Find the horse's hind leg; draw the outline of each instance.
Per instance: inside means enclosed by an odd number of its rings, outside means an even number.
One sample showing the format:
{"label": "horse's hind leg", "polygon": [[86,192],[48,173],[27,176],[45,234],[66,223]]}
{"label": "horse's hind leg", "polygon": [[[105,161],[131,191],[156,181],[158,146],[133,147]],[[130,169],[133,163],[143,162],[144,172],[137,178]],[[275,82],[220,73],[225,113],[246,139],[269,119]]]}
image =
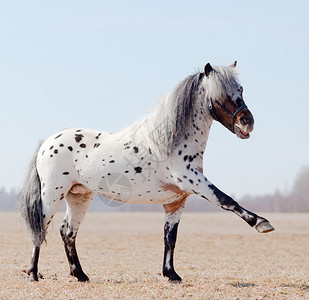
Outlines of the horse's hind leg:
{"label": "horse's hind leg", "polygon": [[35,230],[32,234],[33,246],[32,256],[29,268],[28,268],[27,272],[30,281],[38,281],[38,265],[40,250],[41,245],[45,239],[50,222],[60,206],[63,200],[65,192],[59,191],[54,192],[54,187],[46,187],[43,189],[41,201],[37,202],[35,210],[32,207],[32,216],[31,214],[32,221],[35,225]]}
{"label": "horse's hind leg", "polygon": [[188,195],[185,195],[184,197],[172,203],[164,205],[165,215],[164,238],[164,250],[163,271],[163,275],[169,278],[169,281],[177,282],[181,282],[181,277],[175,272],[173,260],[175,245],[176,244],[177,232],[180,219],[184,207],[184,203]]}
{"label": "horse's hind leg", "polygon": [[60,229],[60,233],[64,242],[65,251],[67,256],[70,268],[70,275],[74,276],[80,281],[87,281],[89,280],[88,276],[84,273],[80,264],[76,249],[75,242],[78,230],[80,225],[83,220],[87,210],[94,196],[94,194],[90,192],[85,192],[85,194],[73,194],[69,192],[66,197],[67,208],[65,216]]}
{"label": "horse's hind leg", "polygon": [[38,281],[38,265],[40,249],[40,246],[34,246],[33,249],[32,257],[30,265],[27,271],[27,273],[29,276],[29,281]]}

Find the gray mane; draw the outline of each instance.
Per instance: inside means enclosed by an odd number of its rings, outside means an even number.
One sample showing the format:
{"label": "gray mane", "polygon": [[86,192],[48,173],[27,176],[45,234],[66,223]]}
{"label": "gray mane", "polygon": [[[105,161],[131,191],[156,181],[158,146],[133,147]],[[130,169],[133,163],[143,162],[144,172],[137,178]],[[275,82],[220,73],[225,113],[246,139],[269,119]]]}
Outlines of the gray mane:
{"label": "gray mane", "polygon": [[172,94],[171,102],[175,103],[175,130],[173,135],[172,144],[170,145],[172,148],[171,150],[178,146],[182,138],[186,137],[186,131],[188,123],[192,121],[193,108],[195,107],[196,97],[196,92],[199,86],[201,78],[203,77],[203,72],[198,74],[192,75],[183,80],[176,88]]}
{"label": "gray mane", "polygon": [[204,74],[202,73],[198,73],[188,77],[178,84],[174,90],[170,93],[168,97],[161,102],[153,115],[152,121],[155,123],[149,128],[152,141],[160,150],[161,154],[169,155],[174,149],[178,147],[181,141],[186,138],[188,123],[192,120],[192,116],[196,101],[196,93]]}

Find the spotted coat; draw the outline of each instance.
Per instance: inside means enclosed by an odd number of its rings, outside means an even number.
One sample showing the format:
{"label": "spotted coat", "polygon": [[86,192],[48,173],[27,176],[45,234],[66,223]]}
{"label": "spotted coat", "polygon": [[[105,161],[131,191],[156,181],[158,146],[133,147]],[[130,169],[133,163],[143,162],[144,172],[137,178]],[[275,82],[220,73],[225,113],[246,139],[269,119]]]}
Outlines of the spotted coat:
{"label": "spotted coat", "polygon": [[[92,129],[76,128],[66,129],[51,136],[39,148],[33,167],[39,180],[36,192],[40,191],[41,211],[35,206],[38,215],[42,214],[42,225],[32,224],[34,247],[33,256],[28,273],[33,280],[37,280],[37,267],[40,245],[45,237],[48,226],[63,201],[67,203],[67,211],[60,229],[70,266],[70,273],[81,281],[89,280],[80,265],[75,246],[75,239],[80,225],[95,194],[117,201],[142,204],[161,203],[165,211],[163,275],[174,281],[181,281],[180,277],[174,270],[173,257],[179,221],[187,196],[196,195],[235,213],[260,232],[269,232],[273,229],[267,220],[243,208],[235,201],[221,191],[207,179],[203,173],[203,159],[210,128],[215,119],[241,138],[248,138],[253,128],[253,117],[245,105],[242,96],[242,88],[238,82],[234,69],[235,65],[228,67],[212,67],[207,63],[203,73],[192,75],[179,84],[166,99],[162,101],[154,112],[143,120],[115,133],[109,133]],[[26,215],[30,205],[25,192],[23,197]],[[25,217],[29,224],[34,222],[29,215]],[[41,231],[35,234],[38,227]]]}

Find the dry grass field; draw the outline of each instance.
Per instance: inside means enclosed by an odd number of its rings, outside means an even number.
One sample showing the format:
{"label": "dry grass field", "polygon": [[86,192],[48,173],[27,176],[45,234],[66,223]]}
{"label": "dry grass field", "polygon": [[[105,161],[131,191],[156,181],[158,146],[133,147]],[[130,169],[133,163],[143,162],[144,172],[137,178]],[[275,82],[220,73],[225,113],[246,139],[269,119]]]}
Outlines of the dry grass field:
{"label": "dry grass field", "polygon": [[309,299],[309,214],[264,214],[276,228],[275,232],[263,235],[258,233],[232,213],[184,213],[180,224],[175,256],[175,268],[184,280],[182,284],[171,284],[161,274],[163,251],[163,229],[164,217],[162,213],[88,213],[77,238],[77,247],[83,268],[90,278],[90,283],[80,283],[68,274],[69,269],[60,236],[58,232],[63,213],[58,213],[49,231],[46,245],[42,247],[39,267],[42,278],[40,282],[32,283],[28,281],[24,271],[29,263],[31,252],[30,238],[14,213],[1,212],[0,217],[0,299],[181,299]]}

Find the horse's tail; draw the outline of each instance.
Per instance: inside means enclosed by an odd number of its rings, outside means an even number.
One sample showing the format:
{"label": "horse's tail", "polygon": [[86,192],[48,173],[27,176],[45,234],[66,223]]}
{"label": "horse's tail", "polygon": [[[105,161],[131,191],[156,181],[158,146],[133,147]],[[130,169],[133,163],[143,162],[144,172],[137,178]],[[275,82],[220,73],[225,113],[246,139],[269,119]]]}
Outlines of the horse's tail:
{"label": "horse's tail", "polygon": [[43,215],[41,193],[41,184],[37,169],[37,157],[39,149],[42,143],[41,142],[34,156],[31,161],[24,184],[19,197],[19,205],[18,205],[20,213],[30,231],[32,238],[33,244],[36,246],[40,246],[45,239],[46,232],[43,227]]}

